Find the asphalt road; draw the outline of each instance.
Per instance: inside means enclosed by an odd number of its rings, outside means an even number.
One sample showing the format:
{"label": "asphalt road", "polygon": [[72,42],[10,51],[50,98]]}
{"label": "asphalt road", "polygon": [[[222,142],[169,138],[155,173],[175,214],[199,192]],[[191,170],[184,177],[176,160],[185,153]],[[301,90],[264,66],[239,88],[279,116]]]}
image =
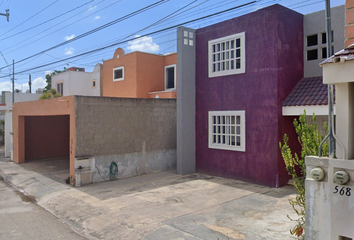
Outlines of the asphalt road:
{"label": "asphalt road", "polygon": [[28,239],[45,240],[52,239],[61,240],[59,239],[81,240],[86,239],[73,232],[68,226],[64,224],[57,218],[37,205],[34,198],[30,196],[26,196],[19,191],[15,190],[0,179],[0,239],[10,239],[14,240],[19,239]]}

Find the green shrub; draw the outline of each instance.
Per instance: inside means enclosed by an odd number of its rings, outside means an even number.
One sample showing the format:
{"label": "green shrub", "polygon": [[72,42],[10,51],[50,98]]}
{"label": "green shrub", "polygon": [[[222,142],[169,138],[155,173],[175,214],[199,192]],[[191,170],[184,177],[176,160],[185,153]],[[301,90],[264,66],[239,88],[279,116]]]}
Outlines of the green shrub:
{"label": "green shrub", "polygon": [[[294,122],[294,126],[300,143],[302,148],[300,158],[296,153],[293,154],[288,144],[289,138],[285,133],[284,138],[284,142],[279,144],[282,156],[284,160],[288,174],[292,177],[294,186],[297,192],[297,195],[295,199],[289,199],[289,202],[298,216],[298,219],[293,219],[288,216],[289,219],[297,223],[295,227],[290,232],[294,236],[304,239],[305,235],[304,228],[305,230],[305,180],[306,174],[305,157],[311,155],[313,156],[318,154],[320,144],[324,138],[322,132],[319,132],[314,113],[313,116],[313,123],[309,125],[306,121],[306,111],[300,115],[299,120],[295,119]],[[322,146],[322,156],[328,156],[328,145],[326,141]],[[324,123],[324,127],[325,131],[329,131],[326,123]]]}

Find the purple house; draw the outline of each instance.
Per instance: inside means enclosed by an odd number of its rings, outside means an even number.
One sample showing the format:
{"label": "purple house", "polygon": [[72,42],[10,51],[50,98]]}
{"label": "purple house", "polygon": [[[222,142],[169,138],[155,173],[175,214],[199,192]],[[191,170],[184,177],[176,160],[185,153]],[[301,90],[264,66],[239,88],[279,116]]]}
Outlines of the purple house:
{"label": "purple house", "polygon": [[180,175],[196,171],[213,175],[238,179],[274,187],[285,185],[289,178],[279,150],[279,144],[285,133],[292,135],[291,140],[297,141],[292,122],[294,118],[282,116],[282,103],[303,76],[304,67],[303,58],[303,15],[277,4],[252,13],[196,30],[182,27],[178,29],[178,83],[179,89],[177,97],[177,171]]}

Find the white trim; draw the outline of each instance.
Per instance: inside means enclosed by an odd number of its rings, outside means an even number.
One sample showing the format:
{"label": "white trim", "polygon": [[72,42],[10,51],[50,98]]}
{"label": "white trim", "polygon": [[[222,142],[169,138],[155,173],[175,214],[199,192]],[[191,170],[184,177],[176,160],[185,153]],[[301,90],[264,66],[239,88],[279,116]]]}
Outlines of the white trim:
{"label": "white trim", "polygon": [[[165,85],[165,89],[166,91],[169,90],[171,91],[176,90],[176,64],[172,64],[172,65],[165,66],[164,71],[165,69],[164,73]],[[166,88],[167,86],[166,70],[167,68],[171,68],[173,67],[174,69],[174,88]]]}
{"label": "white trim", "polygon": [[[313,106],[283,106],[282,109],[282,115],[285,116],[298,116],[304,113],[304,109],[306,111],[306,115],[309,116],[313,115],[314,112],[316,116],[324,115],[328,115],[328,105],[315,105]],[[335,113],[335,104],[334,106],[334,115]]]}
{"label": "white trim", "polygon": [[[208,41],[208,72],[209,78],[220,76],[224,76],[228,75],[239,74],[245,73],[246,65],[245,50],[245,32],[240,32],[242,33],[239,33],[224,37],[221,38]],[[212,49],[214,44],[225,42],[230,40],[234,40],[236,39],[240,39],[240,55],[241,67],[238,69],[236,69],[236,60],[235,63],[235,69],[224,70],[218,71],[213,72],[213,49]],[[232,57],[230,56],[229,60]],[[226,50],[225,53],[227,52]],[[227,62],[229,61],[224,61]]]}
{"label": "white trim", "polygon": [[[246,111],[243,110],[239,111],[209,111],[208,114],[208,147],[214,149],[228,150],[245,152],[246,150],[246,145],[245,136],[246,138],[245,129],[245,123],[246,121],[245,116],[245,112]],[[235,122],[233,125],[231,120],[228,124],[227,122],[227,118],[225,123],[215,123],[220,125],[221,128],[223,125],[230,126],[230,127],[235,126],[234,130],[235,132],[233,135],[230,131],[230,133],[218,134],[214,134],[213,124],[213,117],[216,116],[240,116],[240,124],[236,124],[236,119],[235,117]],[[231,137],[234,136],[236,142],[236,137],[240,136],[240,146],[239,146],[224,144],[213,143],[213,134],[217,136],[229,135],[230,137],[229,141],[231,141]],[[236,134],[236,127],[239,126],[240,128],[240,134]],[[223,131],[227,131],[227,127],[226,129]]]}
{"label": "white trim", "polygon": [[[124,80],[124,66],[122,66],[120,67],[114,68],[113,71],[113,81],[120,81]],[[122,69],[122,78],[115,79],[114,76],[115,69],[116,70],[120,70],[118,69]]]}

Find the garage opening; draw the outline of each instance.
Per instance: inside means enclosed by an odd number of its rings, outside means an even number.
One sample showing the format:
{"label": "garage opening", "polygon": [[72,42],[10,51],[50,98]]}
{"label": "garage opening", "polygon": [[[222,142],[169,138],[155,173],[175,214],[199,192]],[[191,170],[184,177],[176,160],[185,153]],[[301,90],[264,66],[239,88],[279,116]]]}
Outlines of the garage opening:
{"label": "garage opening", "polygon": [[25,116],[25,162],[23,166],[28,169],[39,173],[61,182],[65,182],[69,175],[70,158],[69,157],[69,142],[70,120],[69,115],[61,115],[57,116]]}

